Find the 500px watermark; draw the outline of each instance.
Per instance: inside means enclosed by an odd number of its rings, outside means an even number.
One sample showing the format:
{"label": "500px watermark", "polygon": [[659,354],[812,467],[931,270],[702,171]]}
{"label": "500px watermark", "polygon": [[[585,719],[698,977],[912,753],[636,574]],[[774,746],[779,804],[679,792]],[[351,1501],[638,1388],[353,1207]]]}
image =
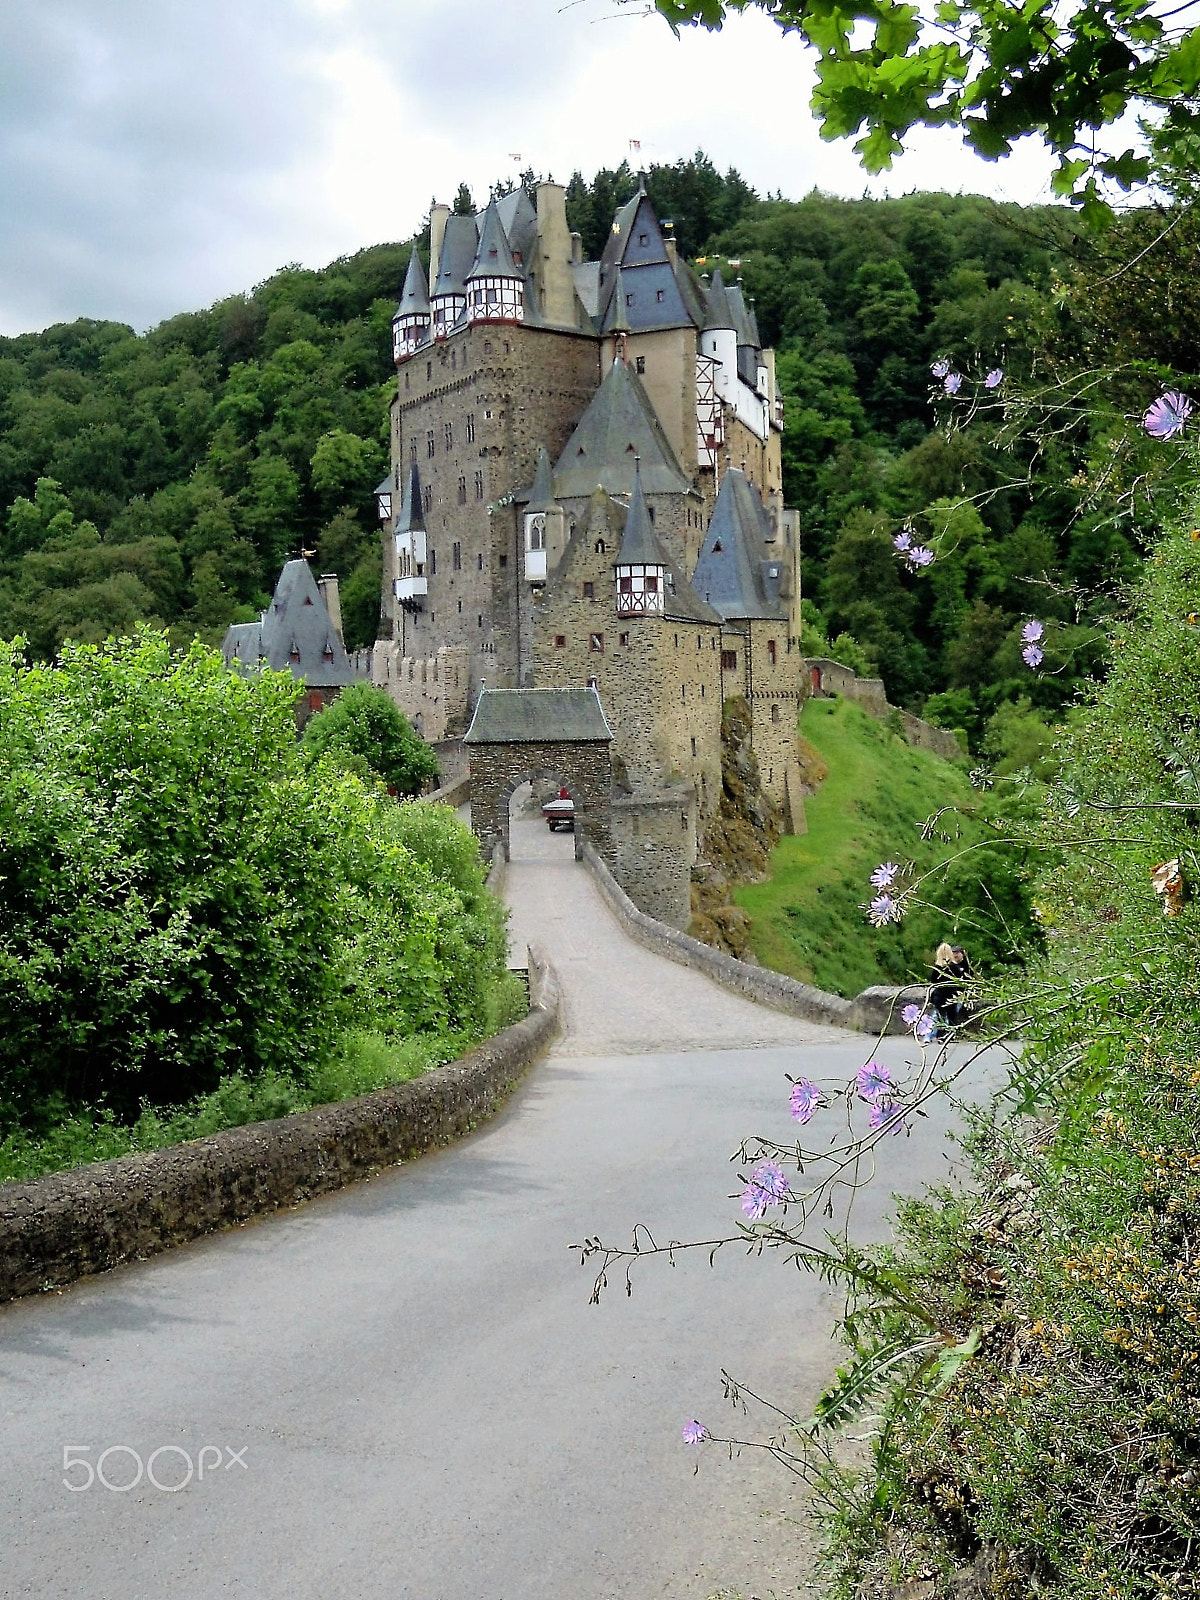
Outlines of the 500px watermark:
{"label": "500px watermark", "polygon": [[143,1461],[142,1455],[130,1445],[118,1444],[102,1449],[94,1464],[89,1458],[94,1448],[90,1445],[63,1445],[63,1485],[73,1492],[83,1492],[97,1484],[113,1492],[122,1493],[132,1490],[145,1478],[155,1489],[170,1493],[179,1492],[195,1478],[200,1481],[218,1471],[227,1471],[236,1466],[248,1472],[247,1446],[238,1451],[214,1445],[201,1446],[195,1458],[180,1446],[168,1444],[157,1448]]}

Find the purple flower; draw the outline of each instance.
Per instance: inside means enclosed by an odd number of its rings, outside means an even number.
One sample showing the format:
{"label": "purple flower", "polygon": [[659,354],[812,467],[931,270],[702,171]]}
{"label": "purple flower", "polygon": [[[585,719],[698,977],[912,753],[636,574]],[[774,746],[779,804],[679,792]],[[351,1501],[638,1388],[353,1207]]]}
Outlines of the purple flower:
{"label": "purple flower", "polygon": [[895,549],[899,552],[903,553],[909,550],[912,543],[911,535],[905,531],[901,531],[894,536],[892,541]]}
{"label": "purple flower", "polygon": [[1021,636],[1026,643],[1036,643],[1044,636],[1044,626],[1039,620],[1033,619],[1024,624]]}
{"label": "purple flower", "polygon": [[902,1019],[912,1030],[918,1041],[923,1045],[929,1043],[936,1035],[936,1019],[933,1014],[916,1005],[906,1005],[902,1011]]}
{"label": "purple flower", "polygon": [[1192,404],[1186,396],[1177,391],[1168,391],[1152,404],[1145,413],[1143,425],[1148,434],[1157,439],[1166,440],[1181,432],[1192,411]]}
{"label": "purple flower", "polygon": [[926,547],[919,545],[914,545],[907,553],[907,559],[909,564],[914,570],[928,566],[934,561],[934,553]]}
{"label": "purple flower", "polygon": [[1044,659],[1044,653],[1038,645],[1032,643],[1025,646],[1021,653],[1026,665],[1035,670]]}
{"label": "purple flower", "polygon": [[809,1080],[801,1079],[794,1083],[790,1097],[790,1113],[794,1120],[803,1125],[807,1123],[821,1103],[822,1096],[819,1088]]}
{"label": "purple flower", "polygon": [[893,922],[899,922],[903,916],[903,908],[898,899],[884,892],[872,899],[867,908],[868,921],[875,927],[881,927]]}
{"label": "purple flower", "polygon": [[898,1134],[906,1126],[903,1106],[893,1100],[878,1099],[872,1107],[869,1117],[870,1126],[874,1132],[889,1128],[893,1135]]}
{"label": "purple flower", "polygon": [[962,379],[961,375],[956,372],[949,372],[945,377],[943,385],[944,390],[947,395],[953,395],[957,393],[961,387]]}
{"label": "purple flower", "polygon": [[879,1095],[891,1087],[890,1070],[884,1065],[871,1061],[858,1069],[854,1085],[860,1098],[869,1101],[876,1101]]}
{"label": "purple flower", "polygon": [[989,390],[993,390],[999,387],[1003,380],[1004,376],[1003,368],[994,368],[987,373],[984,382],[984,387]]}
{"label": "purple flower", "polygon": [[948,360],[944,358],[940,358],[931,365],[931,371],[933,376],[938,379],[943,379],[950,373],[950,364]]}
{"label": "purple flower", "polygon": [[693,1419],[684,1425],[682,1432],[683,1440],[687,1445],[697,1445],[707,1438],[707,1429],[697,1420]]}
{"label": "purple flower", "polygon": [[882,890],[890,887],[894,882],[900,870],[898,864],[891,862],[885,862],[878,866],[871,874],[869,880],[872,886]]}
{"label": "purple flower", "polygon": [[761,1220],[769,1206],[783,1203],[787,1190],[787,1180],[781,1168],[776,1163],[767,1161],[757,1168],[746,1185],[742,1197],[742,1210],[750,1221]]}

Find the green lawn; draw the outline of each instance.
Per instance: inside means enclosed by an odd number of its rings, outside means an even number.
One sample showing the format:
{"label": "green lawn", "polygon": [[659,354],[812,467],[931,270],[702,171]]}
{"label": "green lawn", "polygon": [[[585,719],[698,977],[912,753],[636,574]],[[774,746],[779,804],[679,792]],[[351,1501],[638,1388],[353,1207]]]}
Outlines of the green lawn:
{"label": "green lawn", "polygon": [[[874,892],[867,881],[874,867],[884,861],[915,862],[922,871],[955,854],[986,831],[976,819],[949,815],[935,840],[921,841],[920,831],[927,818],[941,807],[961,802],[974,810],[979,799],[961,768],[930,753],[912,748],[886,724],[871,718],[850,701],[809,700],[802,713],[801,732],[828,764],[829,777],[806,803],[808,834],[783,838],[771,857],[771,880],[735,888],[735,899],[752,917],[751,946],[764,965],[848,997],[873,984],[925,978],[935,945],[955,931],[973,956],[982,953],[982,935],[962,908],[963,894],[951,885],[949,916],[935,907],[917,907],[901,925],[875,930],[868,925],[862,907]],[[926,885],[927,899],[947,901],[936,878]]]}

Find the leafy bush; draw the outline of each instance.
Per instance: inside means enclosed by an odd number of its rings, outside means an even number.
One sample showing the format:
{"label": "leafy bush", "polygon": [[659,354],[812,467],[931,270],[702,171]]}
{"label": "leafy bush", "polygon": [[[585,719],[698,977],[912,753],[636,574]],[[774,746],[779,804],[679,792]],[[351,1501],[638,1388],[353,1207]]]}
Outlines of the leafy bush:
{"label": "leafy bush", "polygon": [[420,739],[385,690],[364,682],[350,685],[332,703],[310,719],[303,733],[302,746],[312,757],[331,756],[347,769],[365,778],[373,773],[390,789],[402,795],[418,795],[426,781],[438,776],[438,762],[431,748]]}
{"label": "leafy bush", "polygon": [[[1200,542],[1191,519],[1160,538],[1123,620],[1113,626],[1111,674],[1069,722],[1059,745],[1060,773],[1027,836],[1045,864],[1034,895],[1049,935],[1043,962],[999,994],[1023,1020],[1026,1050],[1008,1094],[974,1129],[975,1193],[937,1192],[902,1208],[899,1247],[875,1254],[885,1282],[901,1292],[857,1297],[844,1327],[856,1354],[840,1389],[883,1394],[883,1416],[869,1473],[837,1483],[831,1554],[837,1595],[886,1596],[897,1581],[935,1572],[948,1592],[956,1570],[972,1562],[996,1598],[1029,1594],[1133,1600],[1200,1594],[1200,1266],[1194,1242],[1200,1221],[1200,1021],[1200,907],[1190,889],[1200,882],[1197,824],[1200,813],[1200,634],[1193,609],[1200,580]],[[925,1352],[930,1337],[965,1354],[944,1384]],[[1155,894],[1154,868],[1179,862],[1180,895]]]}
{"label": "leafy bush", "polygon": [[243,677],[227,672],[218,653],[200,645],[173,654],[164,636],[150,631],[138,639],[65,649],[59,665],[26,667],[16,644],[0,652],[0,1085],[0,1123],[36,1134],[87,1104],[130,1123],[144,1106],[175,1107],[216,1091],[233,1073],[254,1084],[274,1076],[299,1083],[343,1054],[350,1031],[377,1034],[391,1045],[415,1036],[475,1038],[489,1018],[505,958],[503,912],[485,892],[470,833],[440,808],[400,808],[331,763],[300,753],[293,728],[294,683],[288,673]]}

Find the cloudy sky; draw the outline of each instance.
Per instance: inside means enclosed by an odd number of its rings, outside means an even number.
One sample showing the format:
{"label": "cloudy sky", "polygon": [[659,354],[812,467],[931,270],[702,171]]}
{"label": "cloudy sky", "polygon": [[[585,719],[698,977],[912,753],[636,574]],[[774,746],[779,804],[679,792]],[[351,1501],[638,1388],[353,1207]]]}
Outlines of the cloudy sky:
{"label": "cloudy sky", "polygon": [[735,19],[717,36],[690,31],[677,42],[659,17],[615,11],[610,0],[3,0],[0,17],[0,332],[14,333],[81,316],[118,318],[140,328],[254,284],[289,260],[315,266],[369,244],[411,236],[435,197],[450,200],[462,179],[484,198],[491,181],[527,166],[559,180],[621,162],[638,139],[643,162],[669,162],[703,147],[722,169],[733,164],[756,189],[798,197],[815,186],[843,194],[935,188],[981,192],[1022,201],[1047,198],[1048,159],[1029,143],[1005,163],[985,165],[946,133],[922,138],[887,177],[867,182],[848,145],[823,145],[807,108],[812,73],[804,49],[757,14]]}

